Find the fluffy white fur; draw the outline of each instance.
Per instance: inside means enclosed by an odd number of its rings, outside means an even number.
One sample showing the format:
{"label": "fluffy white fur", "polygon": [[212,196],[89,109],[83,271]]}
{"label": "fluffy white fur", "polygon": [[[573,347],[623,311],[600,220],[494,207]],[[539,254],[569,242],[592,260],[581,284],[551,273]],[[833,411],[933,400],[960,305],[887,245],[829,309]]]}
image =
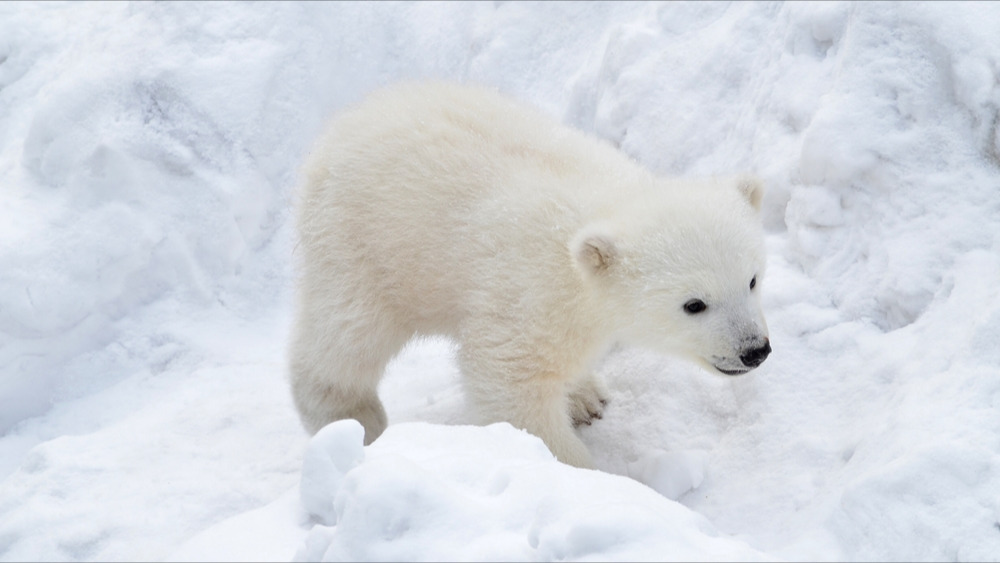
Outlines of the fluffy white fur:
{"label": "fluffy white fur", "polygon": [[[459,342],[458,358],[467,394],[484,422],[507,421],[542,438],[559,460],[582,467],[591,466],[590,455],[572,427],[601,415],[606,391],[589,367],[616,341],[692,358],[711,370],[737,373],[753,367],[739,358],[768,344],[758,296],[764,272],[759,182],[746,178],[685,181],[657,178],[606,143],[566,127],[535,110],[484,88],[438,83],[408,83],[378,92],[335,119],[306,162],[298,212],[300,274],[297,313],[290,353],[291,388],[303,422],[310,433],[337,419],[355,418],[364,425],[366,444],[380,436],[388,422],[376,388],[388,361],[415,335],[445,335]],[[683,307],[696,298],[707,308],[693,315]]]}

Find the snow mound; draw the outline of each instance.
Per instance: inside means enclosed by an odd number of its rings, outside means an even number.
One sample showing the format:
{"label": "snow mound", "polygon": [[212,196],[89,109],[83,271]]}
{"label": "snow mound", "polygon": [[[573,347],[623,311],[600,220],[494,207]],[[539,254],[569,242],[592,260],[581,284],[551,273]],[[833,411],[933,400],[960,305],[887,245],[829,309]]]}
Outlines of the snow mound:
{"label": "snow mound", "polygon": [[330,526],[337,524],[337,514],[334,504],[335,496],[339,491],[346,473],[364,461],[365,455],[363,445],[364,429],[357,420],[349,419],[336,422],[320,430],[311,440],[304,454],[300,492],[300,497],[305,510],[323,524]]}
{"label": "snow mound", "polygon": [[[297,561],[385,560],[678,560],[763,560],[767,558],[740,541],[724,537],[701,516],[627,478],[570,467],[557,462],[539,439],[504,423],[483,427],[452,426],[412,423],[393,425],[364,452],[364,460],[359,463],[362,437],[359,423],[349,420],[332,423],[314,437],[308,447],[303,470],[302,500],[311,515],[322,522],[311,529],[295,557]],[[316,486],[311,476],[322,466],[329,466],[327,484]],[[327,511],[332,504],[335,518]]]}
{"label": "snow mound", "polygon": [[684,451],[682,452],[659,452],[642,456],[637,460],[628,464],[628,475],[636,480],[645,484],[671,500],[677,500],[684,494],[698,487],[703,481],[708,452],[702,451]]}

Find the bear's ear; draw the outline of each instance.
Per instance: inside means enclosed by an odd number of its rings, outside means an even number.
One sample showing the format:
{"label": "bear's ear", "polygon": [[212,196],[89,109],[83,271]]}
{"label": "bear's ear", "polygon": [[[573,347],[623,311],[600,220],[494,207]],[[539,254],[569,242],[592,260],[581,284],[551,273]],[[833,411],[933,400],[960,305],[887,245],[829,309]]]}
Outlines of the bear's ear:
{"label": "bear's ear", "polygon": [[592,275],[603,275],[618,261],[618,250],[612,236],[600,230],[592,228],[587,228],[578,233],[571,244],[571,251],[579,267],[585,272]]}
{"label": "bear's ear", "polygon": [[746,175],[738,178],[737,183],[738,188],[747,200],[756,211],[760,212],[764,189],[762,181],[757,177],[750,175]]}

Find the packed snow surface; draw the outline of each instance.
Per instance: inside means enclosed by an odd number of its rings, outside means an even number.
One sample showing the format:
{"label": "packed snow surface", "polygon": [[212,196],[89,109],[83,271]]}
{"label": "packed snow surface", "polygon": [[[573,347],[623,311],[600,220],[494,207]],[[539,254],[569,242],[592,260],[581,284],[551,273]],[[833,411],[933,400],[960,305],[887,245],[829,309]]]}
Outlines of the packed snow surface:
{"label": "packed snow surface", "polygon": [[[148,3],[0,3],[0,560],[715,560],[996,560],[1000,551],[1000,5],[993,3]],[[299,165],[329,115],[381,85],[422,76],[484,83],[528,101],[570,125],[602,137],[659,174],[699,176],[755,170],[764,180],[769,270],[761,285],[774,353],[760,369],[741,378],[721,379],[684,362],[619,348],[599,365],[612,393],[604,419],[580,430],[601,471],[559,465],[537,439],[508,425],[470,426],[450,342],[415,342],[391,365],[381,390],[392,424],[383,437],[367,448],[354,421],[335,422],[310,440],[301,429],[287,390],[284,367],[295,247],[290,215]]]}

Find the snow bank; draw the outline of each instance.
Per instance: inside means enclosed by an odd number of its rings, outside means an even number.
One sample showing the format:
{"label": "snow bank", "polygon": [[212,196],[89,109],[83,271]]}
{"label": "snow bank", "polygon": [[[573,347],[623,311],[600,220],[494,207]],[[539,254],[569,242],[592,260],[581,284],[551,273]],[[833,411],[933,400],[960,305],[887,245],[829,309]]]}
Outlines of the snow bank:
{"label": "snow bank", "polygon": [[[305,506],[318,506],[310,514],[331,526],[317,525],[310,531],[295,561],[387,560],[625,560],[761,560],[765,557],[739,542],[720,536],[703,517],[657,495],[632,480],[595,471],[582,471],[557,463],[540,440],[505,423],[486,427],[444,426],[413,423],[394,425],[358,459],[364,432],[356,421],[341,421],[326,428],[311,441],[303,467],[302,497]],[[337,469],[325,475],[341,475],[339,469],[353,467],[336,484],[307,481],[305,476],[334,465]],[[326,507],[334,507],[333,519]]]}
{"label": "snow bank", "polygon": [[[247,316],[276,302],[273,293],[285,283],[284,266],[263,250],[276,239],[289,203],[285,187],[304,138],[287,130],[309,116],[309,110],[286,102],[296,83],[294,75],[280,78],[281,52],[265,44],[221,41],[208,32],[196,43],[183,40],[194,20],[223,20],[235,30],[251,23],[237,12],[199,16],[204,6],[177,11],[157,4],[55,5],[4,6],[5,70],[13,65],[0,90],[9,111],[2,116],[5,141],[0,154],[0,170],[13,189],[3,201],[5,215],[15,219],[6,225],[0,255],[4,330],[11,338],[0,354],[4,377],[0,381],[0,429],[9,430],[16,422],[45,411],[54,402],[97,390],[151,364],[156,372],[190,351],[193,343],[166,327],[173,317],[196,314],[217,305]],[[266,27],[256,14],[254,26]]]}
{"label": "snow bank", "polygon": [[[0,4],[0,394],[0,559],[153,559],[180,558],[442,557],[453,529],[467,557],[553,558],[725,558],[985,560],[1000,552],[1000,126],[1000,8],[990,3],[513,3],[70,3]],[[400,422],[467,423],[456,369],[447,342],[418,343],[394,363],[382,389],[393,427],[362,457],[348,436],[306,444],[285,389],[283,368],[293,247],[288,216],[297,167],[327,115],[380,84],[423,75],[491,83],[607,140],[658,172],[681,175],[721,174],[755,168],[769,186],[764,202],[770,266],[762,287],[775,352],[757,373],[733,381],[709,377],[692,366],[630,350],[618,350],[601,365],[613,396],[603,421],[580,431],[604,474],[558,466],[528,437],[504,427],[448,427]]]}

